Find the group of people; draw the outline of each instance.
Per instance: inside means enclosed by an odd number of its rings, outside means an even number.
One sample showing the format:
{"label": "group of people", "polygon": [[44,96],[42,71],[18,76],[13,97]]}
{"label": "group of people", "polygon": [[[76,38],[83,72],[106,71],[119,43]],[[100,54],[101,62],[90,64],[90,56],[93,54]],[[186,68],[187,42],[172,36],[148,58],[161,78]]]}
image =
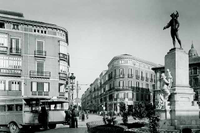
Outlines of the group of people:
{"label": "group of people", "polygon": [[85,120],[85,116],[88,120],[88,113],[82,110],[83,111],[78,111],[77,107],[75,106],[70,106],[68,110],[65,111],[66,115],[65,119],[69,125],[70,128],[78,128],[78,121],[79,117],[83,122]]}
{"label": "group of people", "polygon": [[66,114],[65,119],[69,125],[70,128],[78,128],[78,121],[79,113],[77,109],[78,108],[74,106],[70,106],[68,110],[65,111]]}

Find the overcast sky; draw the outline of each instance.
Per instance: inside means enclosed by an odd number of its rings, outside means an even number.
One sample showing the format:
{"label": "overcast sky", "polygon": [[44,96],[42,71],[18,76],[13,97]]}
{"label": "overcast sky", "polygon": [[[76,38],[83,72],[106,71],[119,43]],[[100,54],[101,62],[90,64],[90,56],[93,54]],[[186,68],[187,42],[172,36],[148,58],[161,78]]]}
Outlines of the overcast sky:
{"label": "overcast sky", "polygon": [[[180,25],[179,34],[183,47],[186,52],[190,49],[192,42],[200,55],[200,0],[0,0],[1,9],[13,11],[22,12],[27,19],[36,20],[55,24],[67,29],[69,34],[69,39],[71,62],[70,72],[74,73],[79,84],[91,84],[99,75],[104,70],[106,70],[109,62],[113,57],[122,54],[130,54],[145,60],[164,65],[164,57],[173,46],[170,34],[170,28],[163,31],[163,27],[170,21],[170,14],[177,10],[179,13],[179,19]],[[80,85],[81,89],[79,96],[87,89],[88,85]],[[178,42],[176,47],[179,47]]]}

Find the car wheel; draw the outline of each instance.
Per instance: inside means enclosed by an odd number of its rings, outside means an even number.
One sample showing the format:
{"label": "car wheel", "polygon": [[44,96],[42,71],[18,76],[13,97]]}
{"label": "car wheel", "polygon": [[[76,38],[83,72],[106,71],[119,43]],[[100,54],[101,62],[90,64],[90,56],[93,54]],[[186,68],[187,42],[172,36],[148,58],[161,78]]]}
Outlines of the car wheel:
{"label": "car wheel", "polygon": [[12,121],[9,125],[9,129],[10,133],[19,133],[20,131],[20,130],[17,124],[13,122]]}

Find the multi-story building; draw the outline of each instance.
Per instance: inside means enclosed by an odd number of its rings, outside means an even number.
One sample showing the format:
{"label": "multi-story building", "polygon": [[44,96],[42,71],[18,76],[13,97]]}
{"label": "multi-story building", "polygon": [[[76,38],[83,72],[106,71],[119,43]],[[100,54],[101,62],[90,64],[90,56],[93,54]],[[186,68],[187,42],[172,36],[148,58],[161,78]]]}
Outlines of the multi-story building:
{"label": "multi-story building", "polygon": [[22,13],[7,11],[2,11],[1,9],[0,14],[0,97],[33,96],[49,96],[66,97],[65,85],[68,78],[69,71],[69,67],[68,38],[68,31],[64,28],[53,24],[41,22],[38,21],[25,19]]}
{"label": "multi-story building", "polygon": [[[128,105],[132,105],[136,102],[141,101],[148,102],[152,102],[151,94],[155,80],[154,72],[152,69],[153,67],[157,67],[158,65],[154,63],[137,58],[127,54],[123,54],[123,55],[116,56],[109,62],[108,66],[108,70],[107,70],[100,74],[99,78],[96,79],[82,97],[82,101],[86,101],[84,100],[89,97],[87,91],[90,91],[89,95],[94,96],[90,99],[95,106],[91,107],[96,107],[95,109],[91,108],[90,107],[89,105],[87,106],[89,110],[99,111],[105,108],[105,110],[112,110],[118,112],[119,112],[119,104],[120,102],[124,102]],[[82,104],[83,107],[86,104]]]}
{"label": "multi-story building", "polygon": [[[190,87],[194,89],[195,93],[195,96],[194,97],[196,101],[200,102],[200,56],[199,58],[197,50],[194,47],[192,43],[191,48],[188,53],[189,59],[189,83]],[[157,67],[152,69],[155,71],[156,77],[155,89],[160,89],[161,87],[161,83],[160,85],[161,79],[161,74],[164,73],[165,73],[165,66],[160,66],[162,67]]]}

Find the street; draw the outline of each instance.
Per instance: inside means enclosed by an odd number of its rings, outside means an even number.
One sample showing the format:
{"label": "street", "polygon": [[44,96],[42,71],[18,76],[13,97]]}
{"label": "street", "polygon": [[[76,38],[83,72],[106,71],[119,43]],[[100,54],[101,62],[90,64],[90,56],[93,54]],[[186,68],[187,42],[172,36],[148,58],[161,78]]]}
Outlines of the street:
{"label": "street", "polygon": [[[86,121],[81,121],[79,118],[78,122],[78,126],[80,127],[76,128],[69,128],[69,125],[65,125],[59,124],[56,126],[56,129],[51,129],[44,131],[37,131],[34,133],[67,133],[65,132],[74,133],[86,133],[87,129],[86,124],[87,122],[96,121],[102,120],[102,116],[101,116],[94,114],[89,114],[89,119],[84,120]],[[3,133],[8,132],[8,128],[2,128],[1,130],[0,128],[0,133]],[[22,133],[29,133],[32,131],[22,131]]]}
{"label": "street", "polygon": [[37,133],[56,133],[54,132],[59,133],[67,133],[65,132],[69,133],[67,132],[72,133],[86,133],[87,129],[86,124],[87,122],[96,121],[102,120],[102,116],[97,115],[93,114],[89,114],[89,119],[84,120],[86,121],[82,121],[79,119],[78,123],[79,127],[77,128],[69,128],[69,126],[67,125],[57,125],[56,129],[52,129],[44,131],[34,132]]}

